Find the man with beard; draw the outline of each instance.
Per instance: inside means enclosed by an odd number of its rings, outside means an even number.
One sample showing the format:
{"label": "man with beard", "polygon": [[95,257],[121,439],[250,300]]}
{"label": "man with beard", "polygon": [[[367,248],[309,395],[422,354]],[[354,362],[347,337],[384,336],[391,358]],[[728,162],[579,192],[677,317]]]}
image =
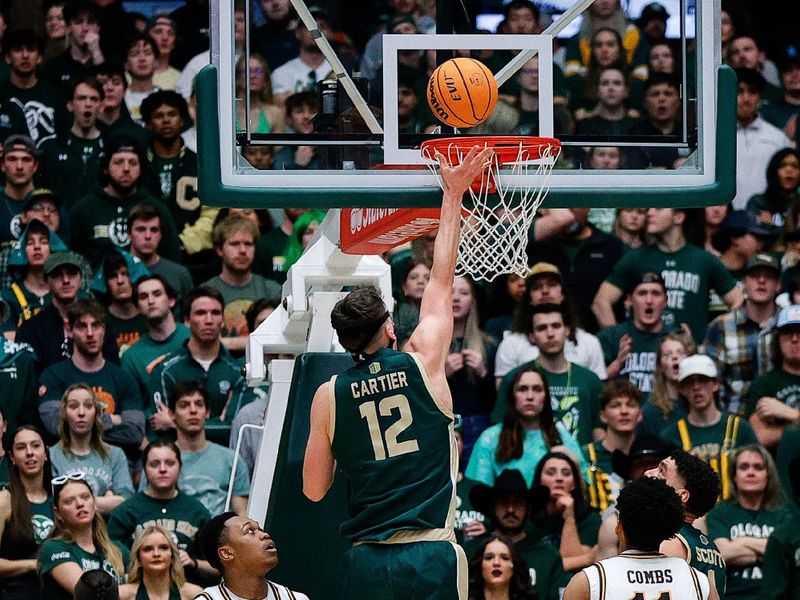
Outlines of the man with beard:
{"label": "man with beard", "polygon": [[[277,283],[252,272],[256,242],[259,236],[258,228],[250,219],[240,216],[228,216],[215,226],[212,237],[215,249],[222,262],[222,272],[203,284],[219,290],[225,302],[224,337],[240,337],[238,346],[243,350],[248,330],[244,315],[252,303],[261,298],[265,298],[280,301],[281,287]],[[230,344],[226,342],[227,349],[232,349]]]}
{"label": "man with beard", "polygon": [[106,312],[100,304],[93,300],[79,300],[67,309],[70,336],[74,346],[72,356],[47,368],[39,377],[39,412],[45,428],[53,437],[59,434],[60,414],[63,394],[72,383],[81,382],[90,386],[105,406],[105,412],[102,416],[104,437],[107,442],[132,451],[138,449],[144,435],[144,416],[141,409],[142,399],[131,375],[119,366],[103,358],[102,349],[106,335],[105,319]]}
{"label": "man with beard", "polygon": [[309,600],[306,595],[269,581],[266,576],[278,563],[278,555],[276,547],[270,536],[253,520],[230,511],[215,517],[204,526],[198,534],[199,545],[208,562],[222,574],[223,582],[218,585],[206,588],[198,597],[204,600],[228,600],[232,598],[268,598],[272,600]]}
{"label": "man with beard", "polygon": [[484,541],[493,533],[498,533],[509,537],[529,568],[532,582],[541,600],[558,600],[564,574],[561,558],[557,552],[541,540],[537,540],[525,531],[525,527],[533,498],[531,492],[527,489],[523,475],[517,470],[504,470],[498,476],[493,487],[483,484],[476,484],[469,493],[470,502],[485,515],[490,515],[494,530],[471,540],[464,544],[467,556],[471,560]]}
{"label": "man with beard", "polygon": [[[179,382],[201,381],[207,394],[206,405],[215,425],[222,423],[229,425],[239,408],[252,398],[241,371],[242,361],[233,358],[221,343],[221,335],[224,324],[223,318],[225,303],[222,294],[216,289],[201,285],[190,292],[185,301],[185,318],[190,331],[190,337],[179,349],[171,353],[154,369],[149,381],[145,413],[148,418],[148,434],[162,435],[174,429],[175,425],[167,409],[173,399],[174,390]],[[226,441],[230,431],[225,431]]]}
{"label": "man with beard", "polygon": [[[17,331],[16,342],[28,344],[34,351],[37,363],[37,371],[40,372],[54,363],[71,358],[73,343],[68,322],[68,309],[76,300],[82,284],[83,273],[81,267],[84,261],[82,257],[73,252],[58,252],[50,255],[44,263],[43,271],[51,298],[51,304],[29,319],[23,322]],[[104,340],[102,347],[104,358],[115,363],[119,361],[116,344],[109,338]]]}
{"label": "man with beard", "polygon": [[773,329],[778,310],[774,300],[780,288],[780,266],[775,257],[766,253],[754,255],[748,262],[743,279],[746,296],[745,302],[741,307],[720,316],[710,323],[701,350],[716,362],[722,383],[720,394],[720,405],[734,414],[744,414],[749,387],[757,376],[770,370],[772,366],[771,346],[774,333]]}
{"label": "man with beard", "polygon": [[49,188],[60,191],[65,206],[69,208],[93,189],[100,175],[99,165],[103,154],[104,142],[100,131],[96,124],[98,113],[102,105],[104,94],[102,85],[93,77],[86,75],[74,80],[67,107],[73,118],[70,130],[64,134],[39,144],[45,176]]}
{"label": "man with beard", "polygon": [[197,155],[186,147],[181,137],[182,125],[189,119],[187,103],[179,93],[172,91],[156,91],[142,101],[141,108],[142,119],[151,136],[151,143],[148,154],[148,161],[157,182],[157,190],[153,190],[162,203],[170,209],[179,232],[188,226],[193,226],[201,214],[202,207],[197,192],[198,185],[197,174]]}
{"label": "man with beard", "polygon": [[151,204],[159,211],[162,228],[162,241],[159,252],[172,260],[179,260],[180,254],[179,244],[174,222],[168,210],[159,202],[140,187],[143,159],[141,148],[133,139],[121,136],[111,142],[101,162],[101,177],[104,187],[94,190],[77,202],[70,212],[71,234],[74,250],[86,256],[94,267],[99,264],[104,253],[114,247],[126,248],[130,241],[128,234],[128,212],[134,205],[144,202]]}
{"label": "man with beard", "polygon": [[60,90],[52,86],[39,78],[38,69],[42,62],[41,49],[41,42],[30,29],[21,29],[10,32],[3,37],[3,48],[6,62],[11,66],[10,79],[0,85],[0,98],[3,102],[16,104],[23,111],[28,127],[30,136],[36,143],[54,136],[70,122],[65,107],[65,99]]}
{"label": "man with beard", "polygon": [[669,330],[663,326],[662,316],[667,304],[667,295],[663,278],[656,272],[643,273],[627,295],[631,306],[631,318],[619,324],[601,330],[598,335],[606,361],[608,378],[625,377],[638,388],[645,400],[653,388],[657,349],[661,339]]}
{"label": "man with beard", "polygon": [[176,323],[173,311],[176,301],[175,291],[161,275],[151,274],[139,279],[133,290],[134,301],[140,313],[145,319],[147,331],[136,344],[131,347],[122,355],[121,364],[136,380],[142,395],[146,394],[148,384],[152,372],[159,363],[163,361],[167,354],[177,351],[189,337],[189,329],[182,323]]}
{"label": "man with beard", "polygon": [[3,189],[3,202],[0,206],[0,242],[11,242],[18,239],[24,227],[21,221],[24,207],[34,189],[34,176],[38,169],[38,154],[34,142],[26,135],[11,135],[3,142],[2,171],[5,177],[5,185]]}
{"label": "man with beard", "polygon": [[800,419],[800,305],[792,305],[785,308],[779,313],[776,326],[773,334],[777,339],[773,346],[773,361],[776,367],[753,380],[747,395],[747,408],[746,413],[761,445],[773,450],[778,444],[786,427]]}

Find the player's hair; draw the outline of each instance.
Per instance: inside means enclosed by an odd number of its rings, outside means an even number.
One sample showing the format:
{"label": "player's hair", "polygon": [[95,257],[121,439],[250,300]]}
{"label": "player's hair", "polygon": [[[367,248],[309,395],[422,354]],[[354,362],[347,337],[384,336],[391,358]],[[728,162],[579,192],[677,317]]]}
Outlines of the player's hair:
{"label": "player's hair", "polygon": [[83,572],[76,583],[73,594],[73,600],[119,600],[119,587],[117,582],[114,577],[102,569],[94,569]]}
{"label": "player's hair", "polygon": [[159,90],[147,96],[142,102],[140,108],[140,112],[144,123],[148,124],[153,113],[160,107],[164,105],[177,109],[179,114],[182,119],[188,118],[188,108],[186,100],[178,93],[172,90]]}
{"label": "player's hair", "polygon": [[197,380],[185,380],[176,382],[173,390],[168,399],[168,408],[174,411],[180,399],[195,394],[199,394],[203,401],[204,406],[208,409],[208,393],[206,388],[203,383]]}
{"label": "player's hair", "polygon": [[686,504],[686,510],[697,518],[703,517],[714,507],[721,492],[720,478],[709,464],[683,450],[677,449],[670,454],[671,458],[675,461],[678,473],[685,483],[684,487],[689,493],[689,498]]}
{"label": "player's hair", "polygon": [[91,75],[83,75],[74,81],[71,87],[71,94],[70,98],[74,98],[75,93],[78,86],[83,85],[87,86],[99,93],[101,101],[106,96],[102,86],[95,76]]}
{"label": "player's hair", "polygon": [[[94,516],[92,522],[92,539],[96,548],[106,559],[118,574],[124,573],[124,566],[121,552],[111,540],[104,520],[97,507],[93,490],[86,479],[68,479],[65,483],[58,485],[53,485],[53,504],[54,508],[58,507],[60,496],[66,486],[73,484],[80,484],[85,486],[92,496],[94,507]],[[59,540],[76,543],[74,532],[65,527],[62,519],[55,519],[55,524],[47,539],[52,540]]]}
{"label": "player's hair", "polygon": [[303,107],[307,107],[314,111],[318,110],[317,96],[311,92],[299,92],[289,96],[286,100],[285,107],[287,118],[291,116],[291,113],[295,110]]}
{"label": "player's hair", "polygon": [[105,326],[107,318],[107,313],[105,309],[100,303],[93,299],[82,299],[76,301],[67,307],[67,321],[71,329],[78,319],[84,316],[91,316]]}
{"label": "player's hair", "polygon": [[509,537],[498,533],[491,533],[476,551],[469,565],[469,576],[468,599],[473,600],[484,600],[485,596],[483,573],[482,566],[483,556],[487,546],[492,542],[499,541],[507,547],[512,559],[512,577],[509,583],[509,598],[513,600],[533,600],[539,597],[533,587],[529,570],[519,551]]}
{"label": "player's hair", "polygon": [[224,573],[223,565],[219,557],[218,551],[219,547],[227,543],[229,538],[227,528],[224,524],[230,519],[239,515],[233,511],[228,511],[214,517],[203,526],[196,536],[197,543],[201,553],[209,563],[213,567],[221,573]]}
{"label": "player's hair", "polygon": [[152,273],[139,278],[134,285],[134,302],[138,302],[138,288],[143,282],[155,280],[160,282],[164,288],[166,293],[169,298],[177,298],[177,292],[167,280],[162,275]]}
{"label": "player's hair", "polygon": [[[28,556],[36,554],[37,544],[34,538],[31,504],[28,498],[20,476],[19,467],[13,460],[8,460],[8,476],[11,511],[3,533],[4,543],[8,544],[8,548],[14,548],[19,556]],[[45,461],[42,468],[42,478],[43,486],[47,486],[52,478],[52,471],[49,450],[39,429],[31,425],[22,425],[16,429],[8,439],[6,450],[8,457],[12,454],[15,440],[22,431],[31,431],[38,435],[41,440],[45,457]]]}
{"label": "player's hair", "polygon": [[58,443],[66,457],[70,459],[76,458],[71,448],[72,440],[72,432],[67,421],[66,410],[70,395],[77,390],[83,390],[90,394],[95,411],[89,442],[89,447],[104,460],[108,459],[110,455],[110,446],[103,441],[103,417],[105,408],[94,390],[88,385],[84,383],[76,383],[69,386],[63,393],[59,409],[59,422],[58,427],[59,439]]}
{"label": "player's hair", "polygon": [[143,467],[147,462],[151,451],[160,448],[168,448],[173,451],[180,466],[182,467],[182,462],[181,451],[175,442],[170,440],[155,440],[147,444],[147,445],[142,452],[142,461]]}
{"label": "player's hair", "polygon": [[383,324],[389,316],[380,291],[375,286],[364,286],[353,291],[335,305],[331,313],[331,324],[337,332],[339,341],[346,350],[353,354],[360,354],[377,338]]}
{"label": "player's hair", "polygon": [[683,347],[687,357],[696,353],[696,348],[694,343],[691,338],[683,333],[671,332],[664,336],[659,342],[656,354],[656,369],[654,374],[653,389],[647,400],[658,409],[664,419],[670,415],[675,406],[676,401],[681,401],[676,389],[674,397],[670,388],[670,384],[664,371],[660,366],[663,355],[663,350],[664,344],[668,341],[678,341]]}
{"label": "player's hair", "polygon": [[213,227],[212,235],[212,242],[215,248],[219,249],[223,246],[228,237],[235,233],[243,232],[252,236],[254,243],[260,237],[260,233],[256,224],[246,217],[239,215],[229,215]]}
{"label": "player's hair", "polygon": [[545,396],[542,410],[538,417],[539,421],[539,428],[542,433],[547,449],[562,443],[561,437],[556,428],[551,401],[550,390],[543,372],[539,367],[532,365],[528,367],[521,368],[515,373],[509,386],[506,401],[506,408],[495,454],[498,463],[506,463],[512,460],[521,458],[523,454],[526,430],[521,422],[520,416],[514,402],[514,390],[523,374],[531,372],[538,374],[544,387]]}
{"label": "player's hair", "polygon": [[139,552],[144,544],[145,539],[152,534],[158,534],[163,536],[169,546],[170,552],[170,566],[169,570],[170,588],[180,589],[186,582],[184,571],[180,558],[179,550],[170,533],[160,526],[154,525],[146,528],[137,535],[133,542],[130,553],[130,563],[128,571],[128,583],[143,585],[142,580],[143,580],[144,568],[139,557]]}
{"label": "player's hair", "polygon": [[662,480],[648,477],[643,477],[627,484],[619,494],[616,505],[621,525],[628,543],[631,549],[643,551],[657,551],[662,542],[673,537],[680,529],[684,521],[683,510],[680,498],[674,489]]}
{"label": "player's hair", "polygon": [[224,298],[220,291],[215,288],[206,285],[202,285],[194,288],[188,293],[184,299],[184,315],[188,316],[191,314],[192,304],[197,300],[201,298],[210,298],[218,302],[223,310],[225,306]]}
{"label": "player's hair", "polygon": [[732,494],[730,502],[734,504],[739,504],[738,492],[739,492],[735,479],[739,459],[744,452],[751,452],[759,455],[764,462],[767,473],[767,483],[761,499],[760,509],[773,510],[786,504],[786,497],[781,485],[778,473],[773,459],[769,452],[761,445],[756,443],[737,448],[732,458],[729,462],[728,470],[729,480],[731,482]]}
{"label": "player's hair", "polygon": [[512,10],[527,9],[531,11],[535,19],[539,21],[540,14],[538,9],[532,1],[528,0],[512,0],[507,4],[506,4],[503,10],[503,15],[505,19],[508,19]]}
{"label": "player's hair", "polygon": [[280,303],[277,299],[267,298],[261,298],[252,303],[245,313],[245,319],[247,323],[249,332],[251,333],[255,330],[256,326],[255,320],[259,313],[260,313],[266,309],[277,309]]}
{"label": "player's hair", "polygon": [[626,379],[610,379],[605,382],[601,391],[598,397],[600,408],[604,409],[610,401],[616,398],[624,397],[632,399],[636,401],[641,406],[643,398],[641,391],[630,381]]}
{"label": "player's hair", "polygon": [[138,32],[129,37],[123,49],[122,55],[127,61],[127,58],[132,49],[136,47],[139,43],[143,43],[151,47],[155,58],[159,58],[160,54],[158,47],[155,41],[148,33],[142,32]]}

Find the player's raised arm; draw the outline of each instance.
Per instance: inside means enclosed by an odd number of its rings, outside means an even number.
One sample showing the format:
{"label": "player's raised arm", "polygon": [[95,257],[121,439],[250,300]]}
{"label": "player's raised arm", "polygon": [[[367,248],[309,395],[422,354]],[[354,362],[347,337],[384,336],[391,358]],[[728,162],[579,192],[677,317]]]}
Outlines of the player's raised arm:
{"label": "player's raised arm", "polygon": [[434,255],[430,278],[421,301],[419,323],[405,347],[407,351],[418,353],[428,373],[432,375],[443,368],[452,335],[453,322],[452,309],[452,289],[458,250],[462,197],[480,172],[492,158],[493,150],[474,146],[458,165],[450,166],[444,156],[437,152],[436,157],[440,164],[440,172],[443,184],[443,196],[439,228],[434,247]]}

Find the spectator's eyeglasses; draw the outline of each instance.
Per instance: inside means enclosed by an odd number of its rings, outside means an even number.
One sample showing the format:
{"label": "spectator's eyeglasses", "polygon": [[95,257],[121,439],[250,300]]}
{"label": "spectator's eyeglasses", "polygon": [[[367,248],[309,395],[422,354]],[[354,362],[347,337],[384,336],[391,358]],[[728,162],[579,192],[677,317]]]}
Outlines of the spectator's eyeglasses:
{"label": "spectator's eyeglasses", "polygon": [[51,479],[52,496],[55,497],[56,488],[62,487],[71,481],[82,481],[86,482],[86,474],[82,472],[75,472],[63,475]]}

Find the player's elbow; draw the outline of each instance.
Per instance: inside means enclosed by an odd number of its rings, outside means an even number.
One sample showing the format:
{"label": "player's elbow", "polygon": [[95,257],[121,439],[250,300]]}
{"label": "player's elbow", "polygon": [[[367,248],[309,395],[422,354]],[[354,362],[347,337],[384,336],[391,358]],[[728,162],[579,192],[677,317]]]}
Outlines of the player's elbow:
{"label": "player's elbow", "polygon": [[319,487],[308,482],[304,481],[303,489],[303,493],[307,498],[313,502],[318,502],[322,500],[325,496],[327,492],[327,489],[324,490]]}

